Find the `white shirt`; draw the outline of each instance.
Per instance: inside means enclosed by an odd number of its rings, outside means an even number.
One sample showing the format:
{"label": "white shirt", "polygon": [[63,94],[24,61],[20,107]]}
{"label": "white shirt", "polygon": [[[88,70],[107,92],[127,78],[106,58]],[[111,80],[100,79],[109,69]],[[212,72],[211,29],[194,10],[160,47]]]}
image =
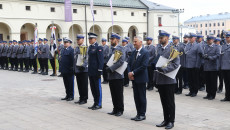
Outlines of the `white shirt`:
{"label": "white shirt", "polygon": [[136,58],[136,60],[139,55],[142,48],[143,47],[139,48],[139,49],[135,51],[138,51]]}

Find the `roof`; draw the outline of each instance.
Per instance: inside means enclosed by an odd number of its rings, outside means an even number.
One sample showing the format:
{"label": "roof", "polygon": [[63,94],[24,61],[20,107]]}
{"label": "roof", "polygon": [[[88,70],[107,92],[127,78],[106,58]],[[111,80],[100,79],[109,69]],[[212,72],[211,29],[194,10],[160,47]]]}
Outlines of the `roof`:
{"label": "roof", "polygon": [[142,2],[150,9],[148,10],[171,10],[169,11],[176,9],[171,7],[170,7],[156,3],[146,0],[139,0]]}
{"label": "roof", "polygon": [[210,15],[209,14],[204,16],[201,15],[201,16],[192,17],[192,18],[184,22],[187,23],[194,22],[205,21],[220,20],[230,19],[230,13],[226,12],[224,13],[222,13]]}
{"label": "roof", "polygon": [[[113,0],[113,6],[116,7],[131,8],[143,9],[147,9],[147,7],[141,2],[139,1],[141,0]],[[109,0],[94,0],[94,5],[99,6],[110,6]],[[90,0],[72,0],[72,3],[75,4],[88,5],[90,4]],[[48,2],[63,3],[64,3],[65,0],[29,0],[32,1]]]}

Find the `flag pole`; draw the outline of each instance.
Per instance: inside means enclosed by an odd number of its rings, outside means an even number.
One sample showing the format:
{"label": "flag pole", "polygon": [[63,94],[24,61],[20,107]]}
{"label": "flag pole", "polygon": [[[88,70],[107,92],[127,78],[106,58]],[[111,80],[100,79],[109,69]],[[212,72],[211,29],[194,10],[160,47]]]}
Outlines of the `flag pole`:
{"label": "flag pole", "polygon": [[[36,56],[36,64],[37,64],[37,69],[36,72],[38,72],[38,56]],[[35,44],[36,44],[36,38],[35,38],[35,34],[34,34],[34,49],[35,49]],[[35,29],[37,29],[37,23],[35,23]],[[37,53],[36,55],[38,55]],[[38,44],[38,43],[37,44]],[[38,46],[38,45],[37,45]],[[40,68],[41,68],[41,67]],[[35,69],[35,68],[34,68]]]}
{"label": "flag pole", "polygon": [[[57,75],[56,62],[56,53],[54,49],[54,67],[55,65],[54,70],[54,74]],[[50,21],[52,22],[52,27],[51,31],[53,31],[54,27],[54,21]],[[54,39],[53,37],[53,47],[54,45],[54,40],[56,40],[56,38]],[[56,33],[56,32],[55,31],[55,33]],[[56,35],[55,34],[55,36],[56,36]],[[51,35],[51,37],[52,37],[52,36]]]}

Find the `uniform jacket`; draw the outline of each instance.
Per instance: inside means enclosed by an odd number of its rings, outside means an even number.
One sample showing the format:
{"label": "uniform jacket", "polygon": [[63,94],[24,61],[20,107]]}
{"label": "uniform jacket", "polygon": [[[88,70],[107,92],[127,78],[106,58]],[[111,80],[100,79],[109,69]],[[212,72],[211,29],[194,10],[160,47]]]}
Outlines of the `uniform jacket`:
{"label": "uniform jacket", "polygon": [[185,48],[186,62],[186,68],[200,68],[201,64],[201,59],[203,58],[201,58],[203,54],[203,50],[201,46],[195,42],[193,44],[189,43],[187,44]]}
{"label": "uniform jacket", "polygon": [[[42,53],[40,53],[42,50],[43,46],[42,42],[41,44],[38,45],[38,51],[37,56],[38,58],[42,58]],[[39,51],[40,51],[40,52],[39,52]]]}
{"label": "uniform jacket", "polygon": [[109,54],[110,50],[109,52],[109,46],[107,45],[102,46],[103,48],[104,62],[105,63],[109,62],[108,61]]}
{"label": "uniform jacket", "polygon": [[34,50],[35,52],[34,45],[30,45],[30,59],[36,59],[37,55],[35,57],[34,54]]}
{"label": "uniform jacket", "polygon": [[6,57],[7,55],[8,45],[3,45],[1,53],[2,53],[2,57]]}
{"label": "uniform jacket", "polygon": [[13,44],[12,44],[10,45],[9,46],[7,52],[7,57],[10,58],[11,57],[12,47],[13,49]]}
{"label": "uniform jacket", "polygon": [[24,47],[23,58],[29,58],[30,56],[30,49],[29,45],[25,45]]}
{"label": "uniform jacket", "polygon": [[[157,71],[156,71],[157,73],[155,75],[156,84],[158,85],[169,84],[174,84],[176,83],[176,79],[172,79]],[[168,73],[171,72],[179,67],[180,63],[180,60],[179,55],[178,57],[171,61],[167,66],[168,67],[163,68],[164,73]],[[171,45],[168,44],[165,48],[165,50],[162,46],[158,46],[157,51],[158,52],[157,55],[163,56],[165,58],[169,58],[170,54],[170,51]]]}
{"label": "uniform jacket", "polygon": [[14,58],[17,58],[18,51],[19,49],[19,45],[16,44],[15,46],[14,44],[12,56],[10,57]]}
{"label": "uniform jacket", "polygon": [[204,71],[216,71],[220,70],[218,68],[218,61],[220,54],[220,50],[219,46],[214,44],[212,45],[208,45],[207,43],[204,47],[204,55],[208,55],[208,58],[210,59],[204,59]]}
{"label": "uniform jacket", "polygon": [[124,48],[125,56],[125,61],[128,62],[129,58],[132,53],[132,51],[129,46],[125,45],[127,46],[122,47]]}
{"label": "uniform jacket", "polygon": [[182,43],[181,43],[177,44],[178,45],[173,44],[174,48],[177,49],[180,53],[184,53],[180,56],[180,61],[181,67],[185,67],[185,52],[184,51],[186,44]]}
{"label": "uniform jacket", "polygon": [[104,64],[103,48],[100,46],[99,46],[97,42],[89,46],[88,51],[88,75],[91,76],[100,76],[102,73],[103,68]]}
{"label": "uniform jacket", "polygon": [[42,51],[41,58],[47,58],[48,60],[50,52],[50,50],[49,52],[50,48],[48,44],[44,44],[43,46],[42,44],[41,53]]}
{"label": "uniform jacket", "polygon": [[148,73],[147,68],[149,59],[149,55],[148,51],[144,48],[142,46],[142,48],[139,53],[136,60],[135,59],[136,50],[132,52],[132,53],[129,59],[128,66],[128,72],[133,72],[134,74],[134,82],[139,83],[144,83],[148,82]]}
{"label": "uniform jacket", "polygon": [[151,43],[151,45],[146,45],[145,48],[149,53],[149,61],[148,66],[151,66],[151,64],[154,60],[156,56],[156,50],[155,45],[154,47]]}
{"label": "uniform jacket", "polygon": [[17,53],[17,58],[19,59],[23,58],[23,57],[24,46],[23,45],[19,45],[19,47]]}
{"label": "uniform jacket", "polygon": [[59,55],[58,53],[58,60],[60,60],[61,53],[64,48],[64,45],[62,44],[61,43],[58,47],[58,49],[60,53]]}
{"label": "uniform jacket", "polygon": [[221,70],[230,70],[230,44],[224,44],[223,46],[222,44],[221,55],[221,63],[220,61],[221,65],[220,63],[221,67]]}
{"label": "uniform jacket", "polygon": [[122,79],[124,78],[124,74],[121,75],[115,71],[117,69],[122,66],[125,60],[126,55],[125,52],[124,47],[123,47],[119,45],[117,45],[112,51],[109,58],[109,60],[112,55],[113,54],[114,54],[116,50],[122,52],[122,55],[118,61],[113,64],[113,65],[109,67],[112,72],[108,73],[108,80],[118,79]]}
{"label": "uniform jacket", "polygon": [[[77,64],[78,54],[80,54],[80,50],[78,45],[74,50],[74,62],[73,66],[75,66],[73,68],[75,73],[88,72],[88,49],[87,47],[86,55],[84,57],[84,61],[82,66],[81,67],[84,67],[84,70],[81,70],[79,65],[78,67],[76,64]],[[83,45],[81,46],[85,46],[87,45]]]}

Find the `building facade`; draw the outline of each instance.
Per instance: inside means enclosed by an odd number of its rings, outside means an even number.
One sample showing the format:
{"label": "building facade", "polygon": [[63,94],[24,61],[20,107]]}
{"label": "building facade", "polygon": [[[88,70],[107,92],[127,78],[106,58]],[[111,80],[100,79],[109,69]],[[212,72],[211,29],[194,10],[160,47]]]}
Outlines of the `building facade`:
{"label": "building facade", "polygon": [[187,26],[195,28],[197,33],[201,33],[202,35],[206,36],[210,34],[212,34],[216,35],[221,34],[222,29],[223,30],[226,31],[230,31],[230,13],[226,12],[224,13],[222,13],[210,15],[209,14],[204,16],[200,15],[202,16],[193,17],[190,19],[184,22],[184,25]]}
{"label": "building facade", "polygon": [[[134,36],[140,36],[144,38],[148,35],[153,37],[157,39],[158,30],[162,29],[176,34],[178,29],[177,30],[178,21],[175,17],[175,20],[170,20],[172,14],[171,8],[161,5],[157,5],[163,9],[154,11],[154,10],[149,8],[152,2],[146,3],[146,0],[122,0],[114,1],[113,6],[113,14],[114,24],[112,28],[111,12],[109,2],[108,0],[94,0],[94,12],[95,20],[94,25],[92,18],[89,0],[72,0],[72,12],[73,22],[65,22],[65,15],[64,0],[0,0],[0,40],[29,40],[34,38],[34,30],[36,25],[38,29],[38,37],[45,38],[49,39],[51,35],[51,26],[56,26],[56,36],[59,38],[68,37],[74,40],[77,33],[78,34],[84,34],[87,38],[87,33],[94,31],[98,36],[98,42],[102,37],[108,39],[112,31],[122,36],[122,37],[129,36],[132,40]],[[159,20],[162,21],[162,25],[159,25]],[[163,19],[159,19],[160,16]]]}

